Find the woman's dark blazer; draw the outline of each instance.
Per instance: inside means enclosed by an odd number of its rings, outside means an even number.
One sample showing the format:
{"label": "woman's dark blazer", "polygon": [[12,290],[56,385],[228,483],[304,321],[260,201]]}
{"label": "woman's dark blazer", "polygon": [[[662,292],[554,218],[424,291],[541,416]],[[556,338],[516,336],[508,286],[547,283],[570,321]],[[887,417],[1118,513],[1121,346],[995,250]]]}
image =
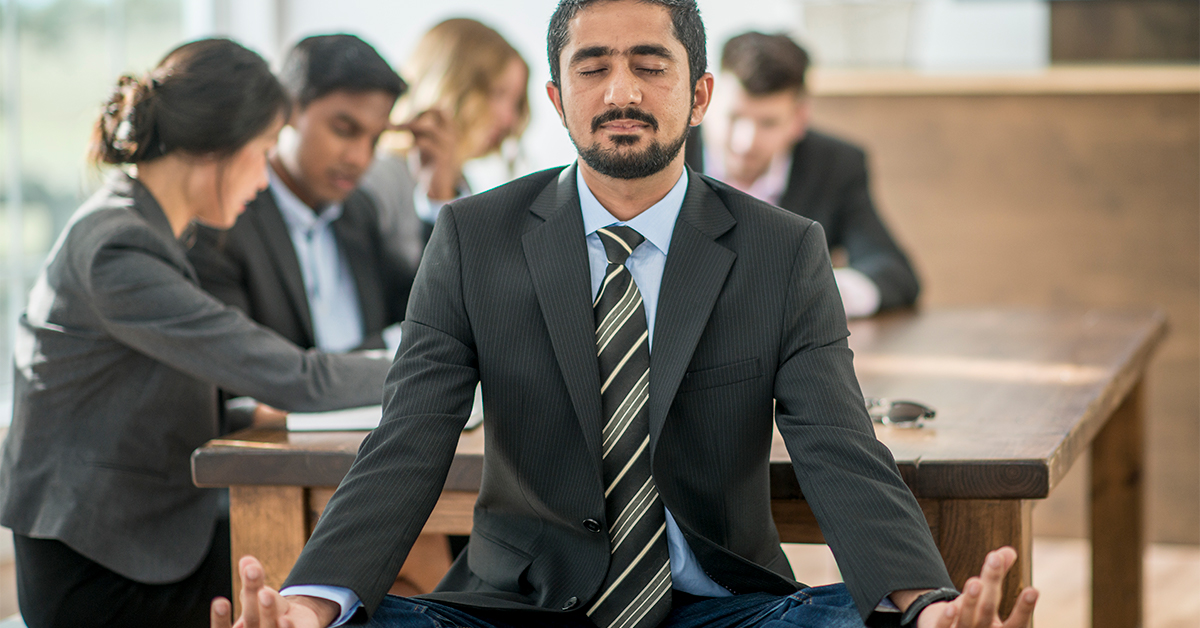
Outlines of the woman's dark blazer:
{"label": "woman's dark blazer", "polygon": [[287,410],[321,410],[378,403],[388,362],[359,355],[338,356],[303,350],[204,293],[162,209],[141,183],[118,172],[70,220],[37,279],[16,335],[13,421],[0,458],[0,523],[25,536],[60,540],[84,556],[124,576],[146,584],[178,581],[194,570],[207,553],[216,519],[218,491],[193,486],[189,460],[192,451],[219,433],[217,386],[235,386],[264,402]]}

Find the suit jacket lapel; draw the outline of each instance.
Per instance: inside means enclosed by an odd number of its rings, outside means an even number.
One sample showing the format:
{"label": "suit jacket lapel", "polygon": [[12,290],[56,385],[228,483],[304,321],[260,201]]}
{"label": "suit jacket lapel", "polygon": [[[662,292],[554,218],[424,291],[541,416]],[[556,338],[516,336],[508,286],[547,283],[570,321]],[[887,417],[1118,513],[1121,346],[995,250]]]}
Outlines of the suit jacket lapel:
{"label": "suit jacket lapel", "polygon": [[306,333],[309,346],[315,344],[315,337],[306,293],[298,259],[286,224],[270,190],[262,191],[256,201],[254,211],[247,211],[245,216],[254,220],[259,231],[265,252],[278,272],[294,312]]}
{"label": "suit jacket lapel", "polygon": [[581,426],[585,440],[599,467],[601,456],[601,438],[603,423],[595,339],[595,323],[591,304],[589,268],[583,223],[575,182],[575,166],[565,168],[556,181],[548,185],[529,209],[545,221],[522,236],[522,245],[541,310],[547,325],[554,350]]}
{"label": "suit jacket lapel", "polygon": [[384,302],[385,296],[382,286],[380,261],[376,256],[377,247],[373,245],[370,234],[367,229],[367,221],[377,219],[374,212],[364,211],[359,204],[369,202],[361,192],[355,192],[344,201],[342,217],[332,222],[332,226],[341,254],[345,255],[355,282],[363,325],[364,341],[371,341],[374,333],[384,327],[387,306]]}
{"label": "suit jacket lapel", "polygon": [[649,413],[652,452],[666,419],[667,413],[736,256],[735,252],[715,241],[737,223],[724,204],[696,172],[689,170],[688,189],[673,234],[660,289],[650,372]]}

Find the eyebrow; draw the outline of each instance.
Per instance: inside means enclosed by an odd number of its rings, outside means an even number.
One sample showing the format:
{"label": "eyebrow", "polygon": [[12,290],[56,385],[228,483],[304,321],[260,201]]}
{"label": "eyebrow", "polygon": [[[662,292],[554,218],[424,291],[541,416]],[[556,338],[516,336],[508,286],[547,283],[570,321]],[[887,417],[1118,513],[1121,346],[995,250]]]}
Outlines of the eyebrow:
{"label": "eyebrow", "polygon": [[656,44],[643,44],[635,46],[630,49],[630,54],[634,56],[653,56],[660,57],[669,61],[675,58],[668,49],[664,46]]}
{"label": "eyebrow", "polygon": [[[616,55],[617,51],[611,47],[603,46],[590,46],[578,50],[574,53],[569,61],[569,66],[591,59]],[[630,56],[654,56],[670,61],[675,59],[667,47],[656,44],[640,44],[632,47],[627,51]]]}
{"label": "eyebrow", "polygon": [[357,119],[348,113],[344,112],[337,112],[334,117],[336,121],[344,123],[350,126],[352,131],[356,133],[362,131],[362,126]]}

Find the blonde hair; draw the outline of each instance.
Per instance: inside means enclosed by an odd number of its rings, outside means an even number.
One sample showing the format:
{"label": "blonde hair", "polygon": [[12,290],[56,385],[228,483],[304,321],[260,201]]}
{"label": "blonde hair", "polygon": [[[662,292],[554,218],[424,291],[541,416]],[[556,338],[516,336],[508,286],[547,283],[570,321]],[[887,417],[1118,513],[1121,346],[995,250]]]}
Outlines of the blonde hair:
{"label": "blonde hair", "polygon": [[[519,61],[525,70],[528,82],[528,65],[517,51],[496,31],[474,19],[454,18],[438,23],[423,36],[404,68],[404,78],[409,81],[409,90],[397,103],[392,115],[393,123],[404,123],[431,109],[443,109],[451,118],[460,139],[459,152],[464,159],[478,156],[465,154],[470,139],[479,128],[489,122],[490,99],[496,81],[514,60]],[[527,88],[519,99],[517,122],[506,136],[499,139],[499,144],[510,137],[519,137],[528,123],[530,115]],[[402,151],[407,148],[411,138],[397,133],[384,142],[389,149]],[[489,148],[494,153],[497,147]]]}

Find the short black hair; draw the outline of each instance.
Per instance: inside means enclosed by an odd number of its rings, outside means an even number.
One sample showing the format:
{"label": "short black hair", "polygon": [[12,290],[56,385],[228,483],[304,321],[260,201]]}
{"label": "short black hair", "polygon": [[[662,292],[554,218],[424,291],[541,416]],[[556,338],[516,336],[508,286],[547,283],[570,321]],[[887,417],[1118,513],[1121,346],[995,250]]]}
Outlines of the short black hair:
{"label": "short black hair", "polygon": [[[669,10],[676,38],[681,42],[687,52],[691,85],[694,86],[707,69],[706,35],[704,25],[695,0],[636,0],[643,3],[661,6]],[[577,15],[580,10],[598,2],[609,2],[618,0],[561,0],[550,20],[547,35],[547,49],[552,81],[556,86],[560,86],[560,55],[569,38],[568,24]]]}
{"label": "short black hair", "polygon": [[279,74],[279,79],[292,98],[295,105],[302,109],[315,100],[338,90],[353,92],[383,91],[398,99],[407,89],[407,85],[396,72],[371,45],[356,36],[348,34],[331,34],[307,37],[296,44],[288,53]]}
{"label": "short black hair", "polygon": [[788,90],[803,92],[805,88],[805,76],[809,63],[809,54],[786,34],[765,34],[760,32],[750,31],[732,38],[722,48],[721,69],[735,75],[746,92],[754,96],[762,96]]}

